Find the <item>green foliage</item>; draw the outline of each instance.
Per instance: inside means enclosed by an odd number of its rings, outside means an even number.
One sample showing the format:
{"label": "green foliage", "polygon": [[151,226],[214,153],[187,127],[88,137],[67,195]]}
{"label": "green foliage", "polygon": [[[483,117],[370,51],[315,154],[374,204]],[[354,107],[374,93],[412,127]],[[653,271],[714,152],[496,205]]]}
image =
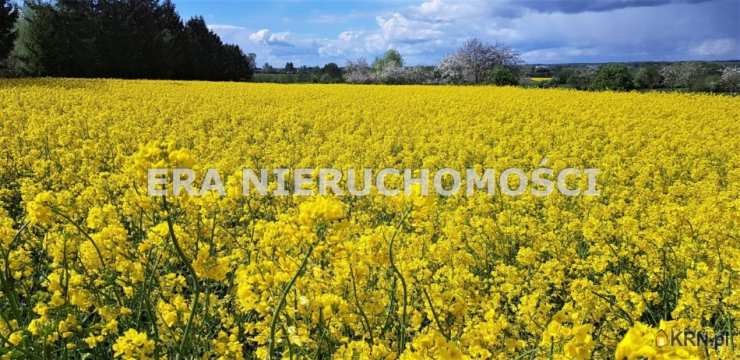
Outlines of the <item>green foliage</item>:
{"label": "green foliage", "polygon": [[598,71],[596,73],[593,83],[593,88],[599,90],[629,90],[634,88],[633,78],[628,67],[622,64],[607,64],[599,67]]}
{"label": "green foliage", "polygon": [[67,0],[53,1],[27,1],[17,52],[21,70],[30,75],[79,77],[154,78],[217,80],[245,80],[250,78],[253,67],[250,58],[245,55],[238,46],[223,44],[219,37],[209,29],[201,17],[194,17],[184,24],[171,1],[103,0],[94,2]]}
{"label": "green foliage", "polygon": [[581,90],[589,90],[593,88],[594,72],[592,68],[588,67],[565,67],[556,71],[552,79],[549,83],[552,85],[573,88]]}
{"label": "green foliage", "polygon": [[663,77],[655,66],[646,66],[640,68],[637,72],[635,78],[635,87],[642,89],[653,89],[657,88],[661,86],[663,82]]}
{"label": "green foliage", "polygon": [[[714,62],[704,62],[692,61],[690,62],[658,63],[605,64],[600,66],[597,71],[593,71],[597,65],[585,64],[551,65],[553,76],[551,80],[545,83],[538,84],[544,87],[567,87],[585,90],[629,90],[633,89],[646,90],[664,89],[674,91],[713,92],[733,92],[738,65],[738,61]],[[634,82],[630,80],[634,73]]]}
{"label": "green foliage", "polygon": [[567,84],[571,77],[575,72],[575,68],[566,67],[562,67],[556,69],[551,80],[552,84],[563,85]]}
{"label": "green foliage", "polygon": [[589,90],[593,88],[594,72],[592,68],[588,67],[564,67],[556,70],[553,77],[549,83],[554,86],[560,86],[578,89],[581,90]]}
{"label": "green foliage", "polygon": [[310,83],[334,83],[339,82],[332,78],[326,77],[326,75],[319,72],[302,72],[301,71],[294,73],[255,73],[250,81],[261,83],[276,83],[287,84]]}
{"label": "green foliage", "polygon": [[196,17],[189,20],[184,27],[187,41],[186,50],[186,67],[187,71],[182,78],[191,79],[214,80],[246,80],[251,77],[251,68],[249,58],[245,56],[239,47],[235,45],[224,45],[216,34],[208,28],[202,17]]}
{"label": "green foliage", "polygon": [[401,55],[397,50],[393,49],[388,49],[381,58],[376,58],[372,65],[373,70],[378,73],[383,71],[384,69],[393,68],[398,68],[403,67],[404,63],[403,57]]}
{"label": "green foliage", "polygon": [[16,36],[14,29],[15,24],[18,18],[19,13],[17,8],[8,0],[0,0],[0,64],[5,60],[12,49]]}
{"label": "green foliage", "polygon": [[332,83],[339,82],[343,82],[341,69],[339,67],[336,63],[327,63],[322,69],[322,73],[321,82]]}
{"label": "green foliage", "polygon": [[322,68],[315,66],[311,67],[303,66],[299,68],[294,68],[291,72],[289,65],[282,69],[276,69],[266,63],[261,70],[253,75],[252,81],[256,82],[277,83],[338,83],[343,82],[342,71],[336,63],[328,63]]}
{"label": "green foliage", "polygon": [[505,66],[497,65],[489,72],[488,77],[488,82],[497,85],[501,86],[512,85],[519,85],[519,78],[515,72],[510,68]]}
{"label": "green foliage", "polygon": [[268,73],[260,72],[254,74],[252,78],[252,82],[265,83],[313,83],[313,77],[306,78],[298,74],[272,73]]}

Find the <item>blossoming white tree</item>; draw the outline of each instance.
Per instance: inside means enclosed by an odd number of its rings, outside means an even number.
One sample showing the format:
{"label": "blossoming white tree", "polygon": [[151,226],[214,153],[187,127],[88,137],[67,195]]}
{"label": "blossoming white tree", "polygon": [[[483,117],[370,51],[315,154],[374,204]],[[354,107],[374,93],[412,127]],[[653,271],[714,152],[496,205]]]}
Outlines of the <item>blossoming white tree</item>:
{"label": "blossoming white tree", "polygon": [[510,48],[499,44],[486,44],[477,39],[470,39],[463,44],[463,46],[454,53],[446,57],[440,64],[437,69],[441,77],[443,82],[456,83],[479,83],[484,81],[488,72],[498,65],[509,66],[513,66],[522,63],[518,54]]}

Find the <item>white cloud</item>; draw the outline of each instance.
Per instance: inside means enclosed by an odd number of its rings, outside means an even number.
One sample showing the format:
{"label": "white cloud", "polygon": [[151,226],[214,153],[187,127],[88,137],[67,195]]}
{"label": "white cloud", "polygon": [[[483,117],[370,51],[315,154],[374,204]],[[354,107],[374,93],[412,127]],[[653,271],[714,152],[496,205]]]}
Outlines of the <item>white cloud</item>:
{"label": "white cloud", "polygon": [[256,43],[266,43],[266,42],[269,37],[269,33],[270,33],[269,29],[262,29],[258,31],[250,34],[249,36],[249,40]]}
{"label": "white cloud", "polygon": [[346,59],[365,56],[370,53],[375,53],[383,50],[386,43],[382,37],[375,33],[368,33],[361,31],[344,31],[339,34],[336,39],[325,40],[321,40],[318,51],[321,56],[330,57],[342,57]]}
{"label": "white cloud", "polygon": [[691,53],[701,56],[718,56],[727,55],[733,53],[737,48],[737,44],[735,40],[730,38],[723,38],[719,39],[715,39],[707,40],[696,46],[690,49]]}
{"label": "white cloud", "polygon": [[[519,51],[526,62],[592,62],[601,61],[702,59],[740,57],[740,46],[734,36],[737,32],[735,15],[740,8],[738,0],[720,0],[698,3],[694,0],[606,0],[595,2],[568,0],[559,1],[471,0],[425,0],[411,6],[398,7],[380,15],[348,13],[347,18],[363,17],[376,22],[363,26],[349,22],[331,34],[317,35],[285,31],[274,32],[267,28],[250,31],[238,26],[214,25],[212,29],[241,45],[246,52],[256,52],[261,62],[281,63],[287,61],[320,64],[331,61],[339,63],[359,57],[371,59],[390,48],[398,49],[410,64],[433,64],[462,44],[467,38],[476,37],[486,42],[503,43]],[[308,23],[340,23],[348,20],[341,15],[317,17],[321,21],[307,20]]]}
{"label": "white cloud", "polygon": [[255,32],[251,33],[248,37],[250,41],[257,44],[277,46],[293,46],[289,41],[291,37],[291,32],[281,32],[273,33],[268,29],[262,29]]}
{"label": "white cloud", "polygon": [[412,20],[399,13],[394,13],[388,17],[380,16],[376,18],[379,28],[380,34],[386,42],[390,44],[395,43],[410,43],[427,41],[436,39],[444,35],[440,25],[431,22],[425,21]]}
{"label": "white cloud", "polygon": [[484,11],[492,5],[487,2],[478,0],[462,1],[435,0],[426,1],[417,7],[412,9],[412,12],[423,18],[441,21],[450,21],[463,18],[475,18],[479,17],[487,11]]}
{"label": "white cloud", "polygon": [[279,33],[275,33],[271,34],[268,40],[268,43],[287,43],[290,37],[290,33],[288,32],[281,32]]}

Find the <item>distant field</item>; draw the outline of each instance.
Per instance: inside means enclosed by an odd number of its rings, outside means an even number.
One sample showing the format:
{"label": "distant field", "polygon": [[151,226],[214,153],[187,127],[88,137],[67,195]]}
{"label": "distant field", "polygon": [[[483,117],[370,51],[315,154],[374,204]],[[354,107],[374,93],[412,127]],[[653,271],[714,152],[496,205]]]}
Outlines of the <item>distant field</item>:
{"label": "distant field", "polygon": [[252,77],[252,82],[263,83],[308,83],[313,82],[313,74],[273,74],[255,73]]}
{"label": "distant field", "polygon": [[[714,333],[739,328],[740,101],[735,97],[689,94],[587,92],[507,87],[300,85],[123,80],[17,79],[0,81],[0,162],[0,358],[109,358],[114,356],[202,358],[443,359],[476,358],[517,359],[666,358],[675,353],[733,359],[732,348],[656,347],[658,329],[705,329]],[[538,168],[600,168],[599,197],[582,197],[486,194],[443,196],[345,196],[241,196],[241,168],[499,169],[520,168],[528,174]],[[224,173],[226,196],[152,198],[146,194],[148,168],[194,168],[201,178],[209,167]]]}
{"label": "distant field", "polygon": [[530,77],[529,79],[536,82],[548,81],[552,79],[551,77]]}

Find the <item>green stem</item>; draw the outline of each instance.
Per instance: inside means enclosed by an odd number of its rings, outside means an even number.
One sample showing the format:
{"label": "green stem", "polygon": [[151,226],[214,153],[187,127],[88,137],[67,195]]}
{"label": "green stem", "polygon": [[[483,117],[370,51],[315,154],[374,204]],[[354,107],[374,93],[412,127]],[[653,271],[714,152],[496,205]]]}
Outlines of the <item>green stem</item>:
{"label": "green stem", "polygon": [[426,288],[422,287],[423,294],[424,294],[426,299],[429,304],[432,314],[437,325],[440,331],[447,341],[450,341],[451,337],[451,336],[448,331],[445,330],[442,326],[437,313],[435,309],[431,299],[427,292]]}
{"label": "green stem", "polygon": [[11,309],[14,317],[18,317],[19,307],[20,309],[20,303],[18,295],[15,290],[14,281],[10,269],[10,254],[15,242],[19,239],[21,234],[28,226],[28,222],[26,222],[18,230],[8,246],[7,251],[3,251],[5,280],[1,274],[0,277],[0,288],[7,292]]}
{"label": "green stem", "polygon": [[599,293],[593,290],[589,290],[590,292],[605,301],[611,306],[617,309],[618,313],[622,315],[624,319],[628,321],[630,326],[634,326],[634,321],[631,317],[628,312],[618,305],[615,300]]}
{"label": "green stem", "polygon": [[99,247],[93,238],[78,224],[70,218],[55,208],[53,207],[49,207],[52,211],[66,221],[71,224],[86,238],[91,242],[101,263],[101,268],[106,268],[106,264],[103,256],[101,251]]}
{"label": "green stem", "polygon": [[284,287],[278,305],[274,310],[270,327],[269,359],[273,359],[275,344],[275,335],[277,323],[281,312],[285,305],[287,296],[289,292],[294,285],[298,278],[303,272],[307,266],[308,260],[314,249],[315,244],[312,244],[309,248],[303,259],[299,268],[293,276],[288,284]]}
{"label": "green stem", "polygon": [[177,240],[168,204],[165,197],[162,197],[164,208],[167,213],[166,219],[171,240],[180,259],[186,267],[190,275],[194,293],[194,299],[183,336],[179,348],[180,352],[181,352],[188,339],[192,325],[196,310],[199,304],[199,294],[200,296],[199,281],[197,275],[189,259],[185,254]]}
{"label": "green stem", "polygon": [[392,270],[398,277],[401,281],[403,294],[402,305],[402,314],[399,335],[400,339],[398,353],[400,355],[405,347],[406,317],[407,319],[407,287],[405,279],[395,264],[393,249],[393,245],[399,229],[406,217],[411,212],[408,209],[403,215],[389,243],[389,259]]}
{"label": "green stem", "polygon": [[373,333],[368,319],[360,304],[359,299],[357,294],[356,281],[352,265],[350,262],[349,267],[351,276],[353,292],[355,300],[356,305],[361,316],[367,332],[368,332],[370,339],[370,344],[373,345],[374,343]]}

